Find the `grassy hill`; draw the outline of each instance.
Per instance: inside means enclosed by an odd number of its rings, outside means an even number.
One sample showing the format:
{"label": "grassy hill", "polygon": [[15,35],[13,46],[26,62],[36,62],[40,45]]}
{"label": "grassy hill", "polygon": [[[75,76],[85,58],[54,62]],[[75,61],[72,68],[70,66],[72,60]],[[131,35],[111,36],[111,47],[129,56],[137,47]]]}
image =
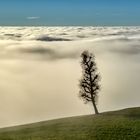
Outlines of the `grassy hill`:
{"label": "grassy hill", "polygon": [[136,107],[138,108],[131,108],[117,111],[107,112],[103,113],[99,115],[90,115],[67,118],[41,122],[32,124],[31,124],[19,126],[0,129],[0,140],[140,140],[140,107]]}

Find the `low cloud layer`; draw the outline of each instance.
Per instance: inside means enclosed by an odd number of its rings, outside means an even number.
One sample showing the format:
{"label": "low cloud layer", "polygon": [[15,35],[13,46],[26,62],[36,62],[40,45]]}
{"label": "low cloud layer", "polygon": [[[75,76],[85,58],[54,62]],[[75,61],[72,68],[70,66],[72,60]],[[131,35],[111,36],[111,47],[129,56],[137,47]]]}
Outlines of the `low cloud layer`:
{"label": "low cloud layer", "polygon": [[51,37],[43,35],[44,36],[41,36],[37,38],[36,39],[36,40],[41,41],[72,41],[70,39],[62,38],[55,37]]}
{"label": "low cloud layer", "polygon": [[82,101],[78,98],[78,80],[81,76],[80,57],[81,52],[86,49],[89,50],[95,54],[98,68],[102,78],[101,82],[102,88],[99,98],[99,104],[98,106],[100,111],[112,110],[117,109],[134,106],[139,106],[139,102],[140,97],[139,93],[140,89],[139,87],[140,79],[139,73],[140,67],[140,27],[0,27],[0,94],[0,109],[1,113],[0,122],[0,127],[37,121],[68,116],[84,114],[89,114],[93,112],[92,105],[84,105]]}

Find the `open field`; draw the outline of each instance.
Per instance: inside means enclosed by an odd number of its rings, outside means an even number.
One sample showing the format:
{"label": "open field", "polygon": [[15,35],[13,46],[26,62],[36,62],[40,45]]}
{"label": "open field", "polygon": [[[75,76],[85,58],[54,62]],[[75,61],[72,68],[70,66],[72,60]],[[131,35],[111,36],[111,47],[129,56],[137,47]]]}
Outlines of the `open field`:
{"label": "open field", "polygon": [[99,115],[92,115],[73,117],[54,120],[41,122],[19,126],[8,128],[6,128],[0,129],[0,140],[95,140],[134,140],[140,140],[140,107],[135,108],[125,109],[124,110],[109,112],[102,113]]}

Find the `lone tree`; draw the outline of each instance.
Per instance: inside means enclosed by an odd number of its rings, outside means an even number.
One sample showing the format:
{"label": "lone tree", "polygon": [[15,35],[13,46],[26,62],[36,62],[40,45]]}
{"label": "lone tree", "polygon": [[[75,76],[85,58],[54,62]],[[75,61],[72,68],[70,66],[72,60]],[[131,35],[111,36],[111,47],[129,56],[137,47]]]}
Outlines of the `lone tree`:
{"label": "lone tree", "polygon": [[100,76],[98,72],[97,74],[97,69],[95,60],[95,56],[91,53],[87,52],[89,51],[85,51],[81,54],[82,62],[81,60],[82,72],[82,78],[80,80],[80,86],[79,84],[80,88],[80,97],[86,102],[84,103],[91,102],[92,102],[95,112],[95,114],[99,114],[96,104],[97,102],[98,93],[100,89],[99,83],[100,79]]}

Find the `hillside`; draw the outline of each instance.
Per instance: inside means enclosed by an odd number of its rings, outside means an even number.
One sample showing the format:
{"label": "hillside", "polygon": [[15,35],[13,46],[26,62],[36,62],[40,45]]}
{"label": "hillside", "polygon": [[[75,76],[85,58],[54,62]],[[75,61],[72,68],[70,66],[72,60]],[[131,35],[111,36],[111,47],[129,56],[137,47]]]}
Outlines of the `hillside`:
{"label": "hillside", "polygon": [[19,126],[0,129],[0,140],[140,140],[140,107],[136,107],[138,108],[131,108],[117,111],[107,112],[103,113],[99,115],[90,115],[74,117],[59,119],[55,120],[47,121],[31,124]]}

